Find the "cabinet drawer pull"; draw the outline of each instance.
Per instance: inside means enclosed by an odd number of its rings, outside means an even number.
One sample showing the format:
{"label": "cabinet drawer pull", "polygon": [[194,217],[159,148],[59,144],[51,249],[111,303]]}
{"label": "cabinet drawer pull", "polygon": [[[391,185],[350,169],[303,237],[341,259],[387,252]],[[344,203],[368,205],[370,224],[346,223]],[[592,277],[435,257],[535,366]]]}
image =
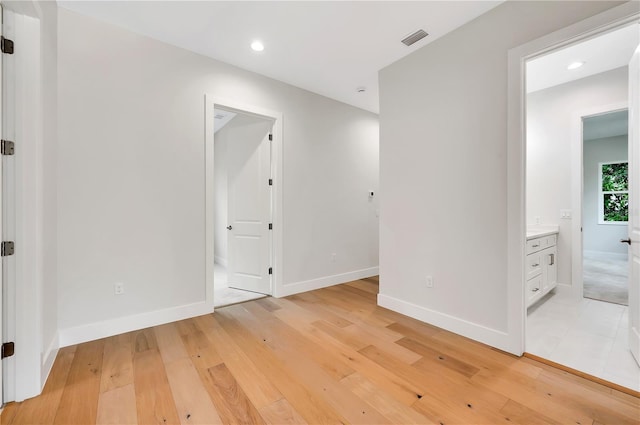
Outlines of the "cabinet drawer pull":
{"label": "cabinet drawer pull", "polygon": [[541,264],[537,263],[536,264],[532,264],[531,267],[537,267]]}
{"label": "cabinet drawer pull", "polygon": [[551,253],[553,254],[549,254],[550,258],[550,262],[549,265],[554,265],[555,263],[555,254]]}
{"label": "cabinet drawer pull", "polygon": [[535,288],[530,291],[535,292],[539,291],[539,288]]}
{"label": "cabinet drawer pull", "polygon": [[539,247],[540,246],[539,243],[537,244],[532,245],[533,248]]}

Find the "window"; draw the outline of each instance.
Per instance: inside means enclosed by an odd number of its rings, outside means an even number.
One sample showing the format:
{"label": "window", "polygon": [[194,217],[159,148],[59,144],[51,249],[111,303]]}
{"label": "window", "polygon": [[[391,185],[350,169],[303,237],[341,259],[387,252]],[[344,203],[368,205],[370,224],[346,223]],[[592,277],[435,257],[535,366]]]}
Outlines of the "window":
{"label": "window", "polygon": [[599,177],[599,224],[626,224],[628,220],[629,193],[628,188],[628,162],[618,162],[600,163]]}

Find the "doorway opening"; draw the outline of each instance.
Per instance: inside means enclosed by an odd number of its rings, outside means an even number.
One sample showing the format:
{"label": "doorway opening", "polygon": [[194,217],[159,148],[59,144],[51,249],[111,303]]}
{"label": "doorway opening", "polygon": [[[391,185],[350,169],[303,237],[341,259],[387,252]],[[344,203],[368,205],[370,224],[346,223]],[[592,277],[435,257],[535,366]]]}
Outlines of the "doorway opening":
{"label": "doorway opening", "polygon": [[629,190],[628,167],[628,109],[624,109],[586,117],[582,119],[583,131],[583,195],[582,210],[583,232],[583,296],[590,299],[628,306],[628,245],[619,242],[628,238]]}
{"label": "doorway opening", "polygon": [[228,99],[222,99],[206,94],[205,100],[205,260],[206,300],[211,309],[269,295],[278,296],[282,293],[282,270],[283,234],[282,206],[283,160],[283,117],[282,113]]}
{"label": "doorway opening", "polygon": [[627,120],[623,119],[629,99],[629,64],[639,44],[637,22],[594,34],[587,39],[533,56],[526,62],[526,98],[525,213],[526,230],[523,268],[525,301],[525,353],[640,392],[640,367],[631,353],[629,310],[623,303],[611,303],[612,299],[622,299],[622,291],[615,290],[617,286],[628,285],[627,245],[619,242],[629,237],[628,202],[631,196],[628,185]]}
{"label": "doorway opening", "polygon": [[214,112],[214,247],[214,308],[260,298],[272,294],[270,273],[272,253],[271,232],[272,228],[271,171],[271,147],[273,131],[273,120],[224,107],[215,107]]}

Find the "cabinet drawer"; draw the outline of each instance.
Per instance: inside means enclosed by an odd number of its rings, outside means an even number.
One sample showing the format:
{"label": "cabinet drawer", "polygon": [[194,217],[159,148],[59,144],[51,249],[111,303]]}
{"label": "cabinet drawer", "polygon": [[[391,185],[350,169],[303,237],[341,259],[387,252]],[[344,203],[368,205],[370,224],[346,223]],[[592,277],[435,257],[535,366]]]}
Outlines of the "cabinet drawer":
{"label": "cabinet drawer", "polygon": [[527,281],[527,287],[526,285],[527,293],[527,299],[530,303],[540,294],[542,283],[542,275],[538,275],[538,276],[534,278]]}
{"label": "cabinet drawer", "polygon": [[527,241],[526,246],[526,254],[530,254],[544,249],[556,245],[557,241],[557,235],[553,234],[548,236],[532,239]]}
{"label": "cabinet drawer", "polygon": [[548,247],[555,246],[557,242],[557,235],[554,234],[554,235],[547,236],[545,242],[546,247]]}
{"label": "cabinet drawer", "polygon": [[526,244],[526,254],[531,254],[531,253],[539,251],[545,248],[546,242],[546,238],[542,237],[544,238],[539,238],[528,240]]}
{"label": "cabinet drawer", "polygon": [[530,279],[542,273],[542,263],[543,257],[541,252],[531,254],[527,255],[526,260],[526,277],[528,281]]}

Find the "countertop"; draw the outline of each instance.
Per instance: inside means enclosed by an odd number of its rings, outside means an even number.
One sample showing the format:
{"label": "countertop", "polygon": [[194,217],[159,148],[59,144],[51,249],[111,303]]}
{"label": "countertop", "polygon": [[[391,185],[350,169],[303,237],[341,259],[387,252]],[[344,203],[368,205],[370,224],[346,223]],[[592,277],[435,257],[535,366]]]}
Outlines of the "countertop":
{"label": "countertop", "polygon": [[526,238],[527,240],[550,235],[559,233],[559,226],[527,226]]}

